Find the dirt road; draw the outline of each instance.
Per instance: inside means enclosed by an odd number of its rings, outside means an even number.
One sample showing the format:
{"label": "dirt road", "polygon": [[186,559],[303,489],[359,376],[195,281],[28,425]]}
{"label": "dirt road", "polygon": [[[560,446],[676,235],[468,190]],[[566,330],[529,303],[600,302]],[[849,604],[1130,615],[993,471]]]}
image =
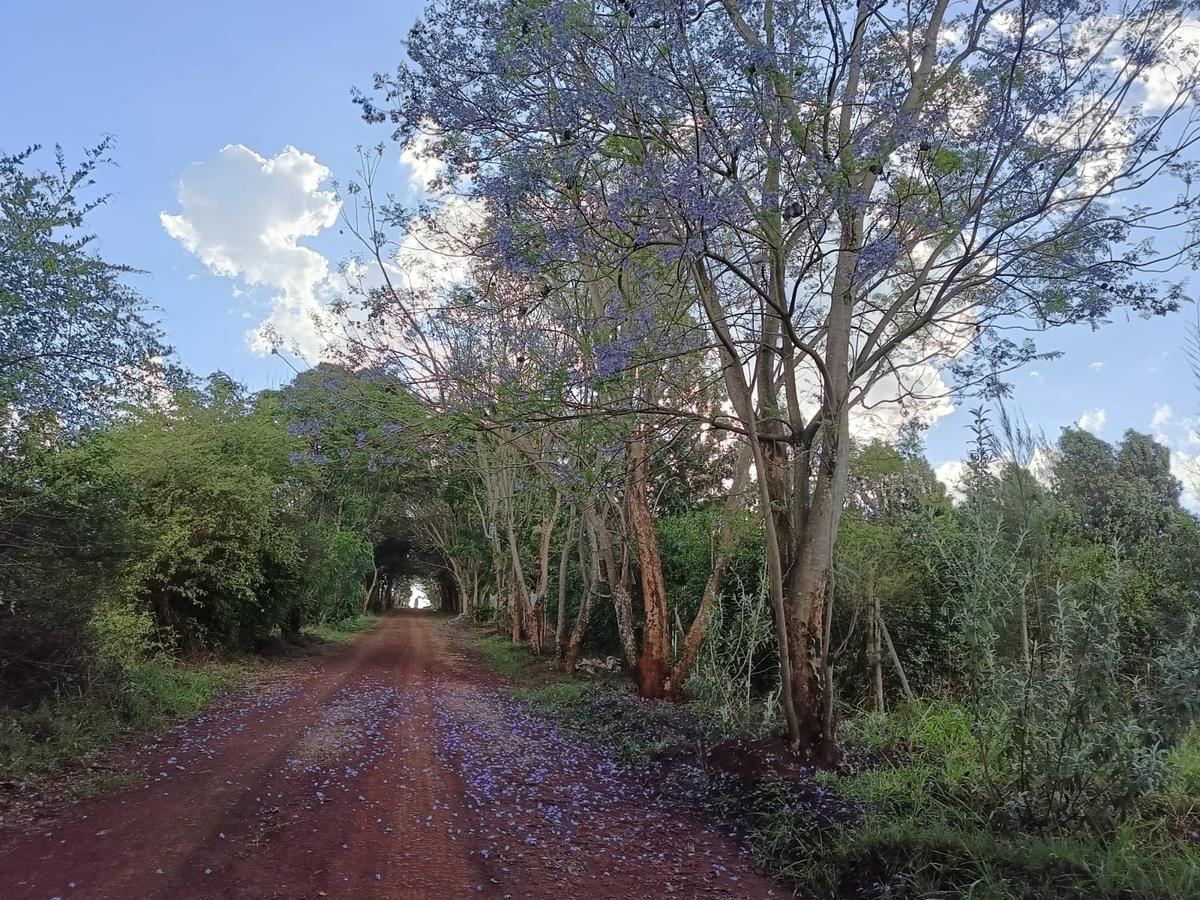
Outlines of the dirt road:
{"label": "dirt road", "polygon": [[655,787],[614,763],[601,749],[578,743],[507,696],[494,675],[453,649],[444,620],[416,614],[394,616],[329,657],[297,665],[294,676],[271,688],[233,695],[208,713],[148,744],[126,764],[140,780],[138,786],[63,810],[32,833],[0,835],[0,900],[66,898],[556,898],[769,897],[784,893],[754,873],[750,859],[727,836],[657,801]]}

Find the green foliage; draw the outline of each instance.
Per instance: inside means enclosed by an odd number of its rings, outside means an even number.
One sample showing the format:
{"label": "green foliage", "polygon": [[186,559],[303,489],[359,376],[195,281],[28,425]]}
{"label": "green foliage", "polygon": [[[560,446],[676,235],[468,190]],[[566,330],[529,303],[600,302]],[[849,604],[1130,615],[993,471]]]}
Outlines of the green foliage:
{"label": "green foliage", "polygon": [[307,630],[319,639],[332,643],[345,643],[351,641],[361,633],[374,627],[378,621],[376,617],[369,615],[357,615],[352,617],[310,625]]}
{"label": "green foliage", "polygon": [[0,459],[0,704],[35,702],[58,687],[78,683],[88,678],[93,607],[98,598],[128,597],[130,579],[127,564],[142,537],[141,524],[131,514],[130,486],[112,471],[110,452],[91,441],[69,446],[49,444],[27,434],[15,456]]}
{"label": "green foliage", "polygon": [[[870,681],[868,644],[871,614],[869,598],[878,601],[882,615],[912,686],[918,690],[935,688],[953,676],[949,651],[954,639],[952,618],[946,609],[944,592],[929,564],[939,535],[955,532],[952,509],[944,490],[911,438],[899,448],[874,443],[857,449],[851,463],[847,506],[838,532],[834,561],[832,638],[839,695],[849,702],[861,699]],[[885,667],[885,687],[894,697],[901,693],[890,664]]]}
{"label": "green foliage", "polygon": [[[675,514],[656,517],[656,529],[670,604],[685,626],[692,621],[713,563],[715,540],[723,512],[717,505],[710,504]],[[762,569],[763,549],[761,527],[744,513],[732,521],[737,546],[729,567],[728,582],[741,582],[751,593],[756,592]]]}
{"label": "green foliage", "polygon": [[119,734],[129,730],[145,730],[158,727],[173,719],[193,716],[210,704],[217,694],[235,684],[237,673],[233,667],[188,668],[163,661],[141,663],[128,668],[118,680],[94,684],[88,691],[46,698],[36,707],[24,709],[0,709],[0,778],[7,779],[44,775],[68,764],[77,763],[111,743]]}
{"label": "green foliage", "polygon": [[862,811],[861,822],[844,826],[824,821],[796,808],[786,784],[769,781],[760,786],[754,801],[752,839],[758,855],[813,897],[839,897],[852,888],[873,896],[918,897],[983,897],[1007,900],[1110,898],[1117,900],[1156,900],[1193,895],[1200,885],[1200,862],[1185,844],[1163,834],[1148,818],[1106,835],[1038,835],[988,824],[988,801],[975,790],[980,771],[971,713],[966,708],[948,704],[914,703],[889,714],[868,713],[845,722],[842,737],[882,754],[882,762],[850,773],[819,776],[825,787],[855,802]]}
{"label": "green foliage", "polygon": [[1167,777],[1166,757],[1196,717],[1200,696],[1200,656],[1191,626],[1176,641],[1164,642],[1153,656],[1134,658],[1122,646],[1121,611],[1123,578],[1120,558],[1113,558],[1099,575],[1055,584],[1028,662],[1004,653],[1004,635],[1013,628],[1016,606],[1013,586],[1022,582],[1015,560],[998,541],[989,509],[977,505],[964,512],[976,541],[959,562],[958,596],[965,698],[972,711],[979,758],[977,793],[994,822],[1033,830],[1074,829],[1083,825],[1106,832],[1132,814],[1139,799],[1161,787]]}
{"label": "green foliage", "polygon": [[370,572],[373,560],[373,547],[362,536],[352,531],[338,530],[324,534],[318,531],[311,539],[314,544],[320,542],[309,554],[307,562],[311,575],[304,593],[303,604],[308,621],[341,623],[354,620],[362,611],[364,572]]}
{"label": "green foliage", "polygon": [[270,404],[252,404],[229,379],[215,375],[203,391],[177,392],[172,409],[144,410],[101,437],[113,447],[113,465],[128,481],[148,537],[135,564],[141,589],[162,625],[171,630],[185,650],[206,646],[245,648],[280,624],[289,605],[298,601],[302,572],[299,542],[295,532],[283,526],[286,513],[302,496],[300,486],[286,477],[286,437],[272,420]]}
{"label": "green foliage", "polygon": [[724,593],[714,607],[707,634],[691,676],[685,686],[687,696],[696,702],[711,738],[763,737],[778,727],[778,674],[774,652],[772,622],[766,579],[759,577],[758,590],[752,595],[741,584]]}
{"label": "green foliage", "polygon": [[95,611],[90,624],[92,652],[100,666],[112,667],[122,672],[132,671],[162,649],[156,638],[156,626],[152,614],[146,609],[139,608],[131,603],[105,604]]}
{"label": "green foliage", "polygon": [[549,713],[565,711],[587,701],[593,686],[586,681],[568,680],[560,680],[535,688],[521,690],[516,693],[517,698],[529,703],[543,712]]}
{"label": "green foliage", "polygon": [[0,423],[0,450],[6,453],[29,432],[70,432],[104,420],[114,400],[148,380],[167,351],[159,342],[159,332],[145,320],[146,303],[122,281],[133,270],[107,261],[91,250],[92,237],[85,231],[85,218],[108,199],[105,194],[88,200],[82,195],[92,187],[98,169],[106,163],[110,142],[106,139],[75,166],[68,164],[61,148],[57,148],[52,169],[34,171],[28,167],[38,147],[10,156],[0,155]]}
{"label": "green foliage", "polygon": [[481,638],[477,641],[478,645],[483,651],[490,665],[501,673],[511,678],[515,677],[523,670],[532,663],[533,658],[522,646],[515,644],[507,638],[496,635],[489,635]]}

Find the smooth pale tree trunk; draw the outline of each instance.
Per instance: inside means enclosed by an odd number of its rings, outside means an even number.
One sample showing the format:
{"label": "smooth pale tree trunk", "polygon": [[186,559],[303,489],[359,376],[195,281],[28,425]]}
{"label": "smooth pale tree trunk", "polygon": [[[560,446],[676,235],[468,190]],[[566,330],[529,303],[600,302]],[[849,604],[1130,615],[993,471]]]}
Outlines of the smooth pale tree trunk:
{"label": "smooth pale tree trunk", "polygon": [[514,526],[512,509],[510,503],[506,520],[506,528],[511,558],[513,590],[511,600],[511,639],[515,642],[520,642],[524,636],[524,613],[529,607],[529,596]]}
{"label": "smooth pale tree trunk", "polygon": [[[804,528],[785,588],[789,649],[792,662],[792,701],[796,717],[797,732],[791,740],[792,747],[818,762],[831,763],[837,759],[836,737],[827,705],[828,650],[823,646],[826,597],[832,565],[832,549],[844,500],[849,441],[848,433],[839,445],[845,452],[834,451],[832,460],[823,461]],[[843,421],[826,427],[848,432],[847,424]]]}
{"label": "smooth pale tree trunk", "polygon": [[889,633],[886,622],[880,617],[880,631],[888,650],[890,657],[898,676],[903,694],[907,700],[912,700],[914,695],[907,678],[896,648]]}
{"label": "smooth pale tree trunk", "polygon": [[365,614],[369,611],[372,599],[379,581],[380,571],[379,566],[373,565],[373,569],[372,578],[369,586],[364,589],[364,595],[362,607],[362,613]]}
{"label": "smooth pale tree trunk", "polygon": [[773,500],[768,483],[770,472],[751,391],[742,368],[737,348],[719,301],[714,281],[703,265],[694,264],[691,269],[697,291],[707,318],[716,336],[723,377],[731,404],[744,427],[756,477],[760,514],[764,531],[764,546],[780,675],[781,705],[786,723],[789,746],[799,747],[800,726],[792,692],[793,679],[782,547],[776,524],[776,516],[772,514]]}
{"label": "smooth pale tree trunk", "polygon": [[538,655],[542,654],[546,625],[546,606],[549,583],[549,570],[550,546],[555,525],[560,511],[561,499],[556,492],[553,509],[543,516],[540,532],[538,560],[539,564],[536,595],[530,604],[529,616],[530,620],[530,634],[532,649]]}
{"label": "smooth pale tree trunk", "polygon": [[598,554],[594,538],[591,538],[591,552],[585,556],[585,549],[590,537],[588,529],[582,528],[579,537],[579,553],[580,569],[584,577],[584,585],[576,617],[563,660],[562,669],[568,674],[573,673],[581,653],[582,643],[589,620],[598,580]]}
{"label": "smooth pale tree trunk", "polygon": [[568,527],[567,534],[563,542],[558,569],[558,601],[556,610],[555,653],[560,662],[564,659],[566,651],[566,641],[567,613],[566,609],[567,589],[567,578],[570,555],[573,548],[576,525],[574,509],[568,512]]}
{"label": "smooth pale tree trunk", "polygon": [[648,473],[647,448],[644,440],[636,436],[627,444],[628,482],[626,492],[626,508],[630,527],[638,553],[644,611],[642,648],[637,668],[639,692],[645,698],[659,698],[669,694],[670,646],[668,601],[653,516],[648,499]]}
{"label": "smooth pale tree trunk", "polygon": [[881,625],[882,621],[879,598],[875,590],[874,574],[872,570],[868,575],[867,590],[867,603],[869,607],[871,619],[870,636],[870,659],[872,670],[873,699],[876,711],[883,712],[885,703],[883,678]]}

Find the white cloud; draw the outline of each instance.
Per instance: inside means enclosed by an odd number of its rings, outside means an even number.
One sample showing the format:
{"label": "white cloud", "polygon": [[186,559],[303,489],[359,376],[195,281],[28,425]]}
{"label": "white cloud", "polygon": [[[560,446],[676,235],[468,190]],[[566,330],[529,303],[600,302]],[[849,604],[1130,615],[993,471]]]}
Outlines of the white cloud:
{"label": "white cloud", "polygon": [[1147,68],[1142,76],[1144,90],[1143,107],[1147,112],[1164,110],[1176,102],[1181,92],[1190,90],[1196,73],[1197,53],[1200,48],[1200,23],[1195,20],[1186,20],[1169,38],[1162,56],[1168,61]]}
{"label": "white cloud", "polygon": [[1107,414],[1105,409],[1101,408],[1085,411],[1079,418],[1076,423],[1078,427],[1082,429],[1098,436],[1104,427],[1107,419]]}
{"label": "white cloud", "polygon": [[412,141],[405,145],[400,154],[400,162],[408,171],[408,187],[414,193],[426,193],[429,189],[429,183],[441,175],[444,168],[443,162],[437,155],[436,149],[442,138],[433,130],[433,125],[423,125],[422,129]]}
{"label": "white cloud", "polygon": [[177,191],[179,214],[160,213],[164,229],[217,275],[242,279],[248,285],[266,285],[277,291],[267,320],[250,334],[251,345],[260,353],[271,349],[270,336],[274,334],[309,358],[319,356],[324,342],[316,319],[321,316],[323,303],[332,293],[329,262],[322,254],[299,243],[302,238],[315,236],[336,222],[341,206],[335,194],[320,188],[332,173],[313,156],[289,146],[269,160],[242,144],[228,144],[210,160],[190,164],[182,174]]}
{"label": "white cloud", "polygon": [[[948,494],[955,503],[962,502],[965,496],[964,489],[968,472],[968,465],[962,460],[950,460],[941,463],[934,468],[935,477],[946,487]],[[1049,490],[1052,484],[1054,457],[1053,452],[1039,446],[1034,451],[1028,465],[1029,472],[1040,485]],[[1002,474],[1006,461],[1003,457],[992,460],[988,468],[991,474],[997,476]]]}
{"label": "white cloud", "polygon": [[480,204],[457,195],[448,195],[443,200],[435,217],[431,221],[417,220],[408,230],[392,264],[403,272],[407,286],[415,290],[430,289],[450,286],[466,279],[471,264],[475,233],[483,220],[482,208]]}
{"label": "white cloud", "polygon": [[961,502],[964,497],[964,485],[967,468],[964,462],[956,460],[950,460],[942,463],[935,467],[934,474],[945,486],[950,497],[956,502]]}
{"label": "white cloud", "polygon": [[1154,439],[1167,447],[1170,453],[1170,471],[1183,483],[1184,489],[1181,499],[1183,505],[1194,512],[1200,512],[1200,422],[1190,417],[1176,415],[1172,407],[1164,403],[1155,403],[1151,423]]}
{"label": "white cloud", "polygon": [[865,442],[894,440],[904,425],[911,422],[927,427],[953,412],[955,407],[950,398],[951,391],[938,367],[928,363],[920,363],[888,372],[873,383],[860,404],[853,406],[850,413],[850,429],[856,440]]}
{"label": "white cloud", "polygon": [[1055,458],[1055,451],[1039,445],[1034,451],[1029,461],[1029,471],[1041,486],[1048,489],[1052,487]]}
{"label": "white cloud", "polygon": [[1151,421],[1151,427],[1157,432],[1161,432],[1164,427],[1172,421],[1174,413],[1171,406],[1167,404],[1155,404],[1154,411]]}
{"label": "white cloud", "polygon": [[1099,371],[1104,367],[1105,363],[1104,361],[1095,361],[1089,364],[1089,368],[1094,371]]}

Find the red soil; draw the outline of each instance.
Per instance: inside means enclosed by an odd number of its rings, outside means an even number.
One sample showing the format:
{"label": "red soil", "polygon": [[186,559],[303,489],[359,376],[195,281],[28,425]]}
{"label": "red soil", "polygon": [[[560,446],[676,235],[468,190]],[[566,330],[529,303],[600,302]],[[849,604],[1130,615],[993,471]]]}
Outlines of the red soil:
{"label": "red soil", "polygon": [[765,897],[785,894],[755,872],[750,858],[730,837],[663,804],[654,785],[613,763],[602,751],[567,738],[496,688],[496,676],[448,650],[444,621],[419,615],[399,615],[322,661],[298,663],[292,678],[278,687],[234,694],[208,713],[148,744],[121,765],[141,781],[138,786],[59,810],[35,828],[0,833],[0,900],[60,898],[325,897],[422,898],[491,897],[555,898]]}

